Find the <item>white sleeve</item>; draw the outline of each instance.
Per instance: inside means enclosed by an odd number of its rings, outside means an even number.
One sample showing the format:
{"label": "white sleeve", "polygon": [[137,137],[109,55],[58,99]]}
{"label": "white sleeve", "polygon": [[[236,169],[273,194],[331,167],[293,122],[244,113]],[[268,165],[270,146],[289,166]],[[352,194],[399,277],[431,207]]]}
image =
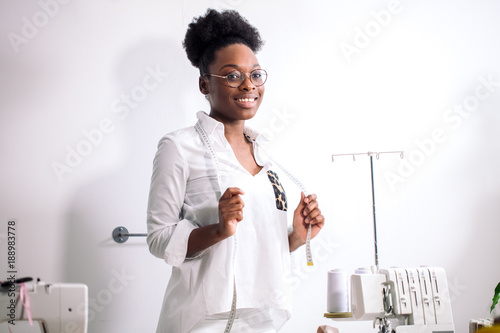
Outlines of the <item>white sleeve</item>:
{"label": "white sleeve", "polygon": [[147,240],[150,252],[155,256],[163,259],[172,266],[180,266],[186,259],[188,241],[191,231],[198,227],[190,221],[181,218],[181,214],[189,172],[188,164],[174,138],[168,135],[160,140],[154,162],[148,203],[147,218],[147,227],[148,231]]}

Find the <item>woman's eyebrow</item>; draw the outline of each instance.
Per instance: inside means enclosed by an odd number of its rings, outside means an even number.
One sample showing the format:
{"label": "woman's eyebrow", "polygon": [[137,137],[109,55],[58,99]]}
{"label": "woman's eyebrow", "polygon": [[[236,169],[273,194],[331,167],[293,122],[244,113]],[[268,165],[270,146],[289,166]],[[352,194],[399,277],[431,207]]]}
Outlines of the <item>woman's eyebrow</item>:
{"label": "woman's eyebrow", "polygon": [[[227,64],[223,66],[218,70],[221,70],[227,67],[239,68],[239,66],[235,64]],[[254,68],[256,67],[260,67],[260,64],[256,63],[258,64],[254,64],[253,66]]]}

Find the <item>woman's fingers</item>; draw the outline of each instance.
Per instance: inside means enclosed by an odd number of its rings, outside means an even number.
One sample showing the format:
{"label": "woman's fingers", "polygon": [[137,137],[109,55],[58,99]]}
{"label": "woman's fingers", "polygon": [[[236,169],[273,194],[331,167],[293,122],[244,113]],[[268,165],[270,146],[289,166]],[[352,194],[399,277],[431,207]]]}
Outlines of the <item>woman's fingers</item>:
{"label": "woman's fingers", "polygon": [[241,189],[234,187],[227,189],[221,197],[219,201],[219,227],[222,235],[227,237],[233,235],[236,231],[236,224],[243,220],[243,211],[244,203],[241,197],[244,193]]}

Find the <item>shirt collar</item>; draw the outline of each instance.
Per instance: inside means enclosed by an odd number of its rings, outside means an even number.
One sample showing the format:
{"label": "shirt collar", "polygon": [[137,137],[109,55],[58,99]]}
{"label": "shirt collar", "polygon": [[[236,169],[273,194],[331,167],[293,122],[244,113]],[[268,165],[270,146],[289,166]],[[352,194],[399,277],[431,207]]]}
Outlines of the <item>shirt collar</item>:
{"label": "shirt collar", "polygon": [[205,131],[209,136],[213,135],[214,131],[219,130],[223,131],[222,132],[223,134],[224,130],[224,124],[220,122],[209,116],[206,112],[202,111],[198,111],[197,114],[198,121]]}
{"label": "shirt collar", "polygon": [[[213,136],[216,131],[223,135],[224,135],[224,124],[218,121],[211,117],[204,111],[197,112],[197,117],[200,124],[206,132],[208,136]],[[251,140],[257,142],[255,143],[262,144],[270,142],[267,138],[253,129],[245,126],[244,130],[244,134],[249,137]]]}

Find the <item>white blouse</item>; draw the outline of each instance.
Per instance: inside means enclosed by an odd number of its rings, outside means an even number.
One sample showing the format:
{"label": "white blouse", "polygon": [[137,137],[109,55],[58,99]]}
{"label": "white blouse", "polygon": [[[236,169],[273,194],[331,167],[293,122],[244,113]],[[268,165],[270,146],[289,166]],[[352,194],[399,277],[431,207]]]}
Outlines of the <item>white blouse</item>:
{"label": "white blouse", "polygon": [[[172,272],[165,295],[157,332],[187,333],[199,322],[209,316],[221,317],[230,311],[233,293],[233,280],[236,284],[238,316],[250,311],[254,315],[256,310],[262,312],[262,318],[272,318],[277,330],[290,318],[290,294],[289,281],[291,276],[287,224],[286,197],[279,183],[274,186],[271,182],[275,173],[270,169],[272,164],[256,143],[262,144],[264,138],[247,127],[244,133],[253,140],[256,162],[264,168],[254,177],[239,163],[224,135],[224,125],[202,112],[197,112],[198,121],[208,136],[218,160],[222,190],[219,185],[213,158],[193,126],[166,135],[160,140],[154,162],[147,214],[148,234],[147,240],[151,253],[172,265]],[[240,187],[245,193],[242,197],[244,202],[243,219],[238,225],[236,234],[191,257],[186,256],[189,235],[193,229],[218,222],[218,200],[228,187]]]}

